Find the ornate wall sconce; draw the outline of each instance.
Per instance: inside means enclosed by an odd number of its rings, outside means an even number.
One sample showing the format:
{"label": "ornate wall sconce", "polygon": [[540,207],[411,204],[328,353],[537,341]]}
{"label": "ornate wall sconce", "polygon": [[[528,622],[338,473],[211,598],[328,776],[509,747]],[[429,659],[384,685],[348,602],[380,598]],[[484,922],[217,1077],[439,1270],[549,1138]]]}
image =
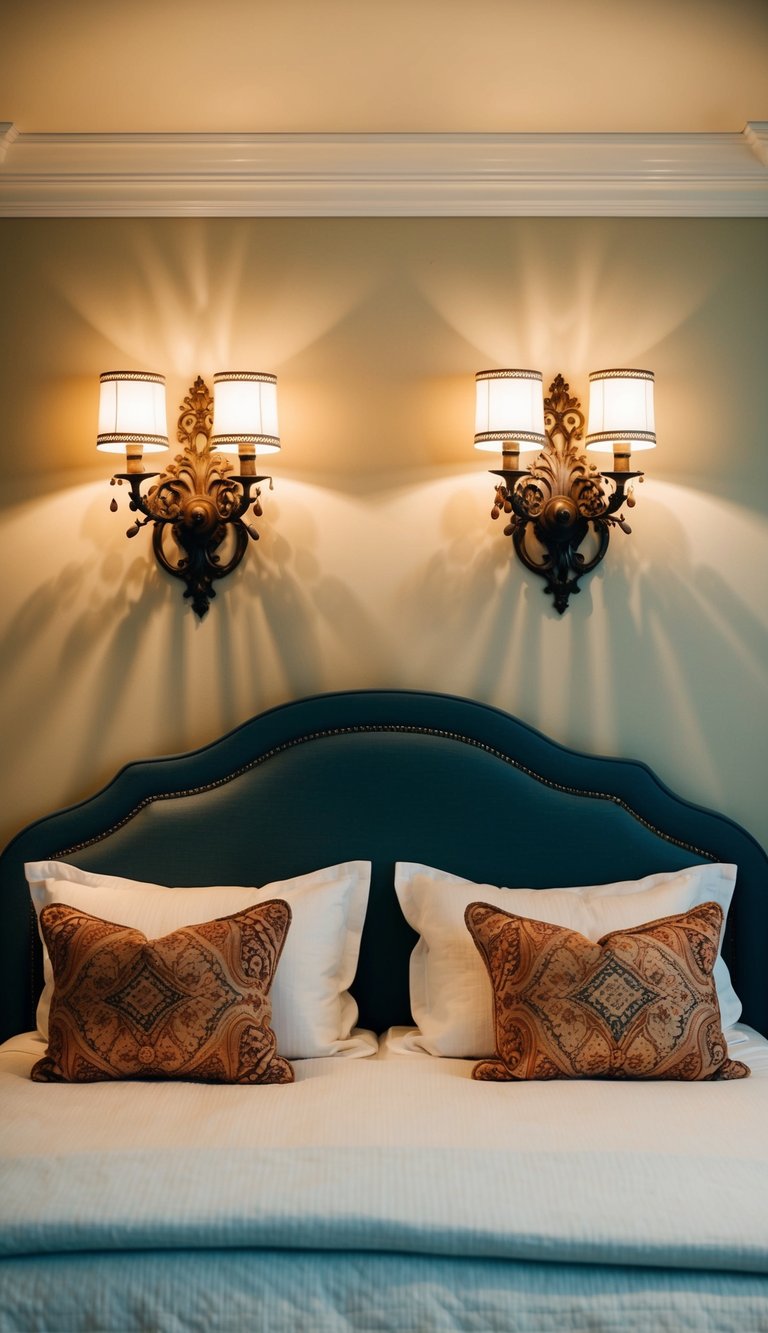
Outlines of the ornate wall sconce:
{"label": "ornate wall sconce", "polygon": [[[613,526],[632,532],[619,509],[635,505],[631,482],[644,473],[630,470],[631,452],[656,446],[652,372],[633,369],[613,369],[591,373],[587,450],[614,452],[614,470],[599,472],[580,447],[585,420],[579,400],[559,373],[552,383],[548,397],[542,398],[542,374],[528,370],[489,370],[476,374],[476,448],[502,451],[502,468],[492,472],[503,480],[497,485],[492,517],[510,516],[503,534],[511,537],[517,556],[528,569],[546,580],[544,591],[552,594],[557,612],[564,613],[571,594],[579,592],[579,580],[604,560]],[[525,470],[519,467],[519,452],[534,449],[540,452]]]}
{"label": "ornate wall sconce", "polygon": [[[277,416],[276,376],[257,372],[221,372],[214,375],[215,401],[203,379],[198,376],[181,406],[176,438],[185,448],[162,473],[143,471],[143,455],[169,448],[163,375],[120,371],[101,374],[97,449],[126,455],[126,472],[114,474],[111,484],[130,486],[129,509],[141,514],[126,532],[130,539],[151,522],[154,555],[162,569],[185,583],[184,598],[189,598],[198,617],[204,616],[215,593],[214,582],[228,575],[241,563],[250,539],[257,540],[260,533],[246,518],[248,511],[261,516],[260,484],[272,478],[256,474],[256,454],[280,450]],[[239,455],[238,472],[224,455],[229,452]],[[110,507],[114,513],[119,506],[113,497]]]}

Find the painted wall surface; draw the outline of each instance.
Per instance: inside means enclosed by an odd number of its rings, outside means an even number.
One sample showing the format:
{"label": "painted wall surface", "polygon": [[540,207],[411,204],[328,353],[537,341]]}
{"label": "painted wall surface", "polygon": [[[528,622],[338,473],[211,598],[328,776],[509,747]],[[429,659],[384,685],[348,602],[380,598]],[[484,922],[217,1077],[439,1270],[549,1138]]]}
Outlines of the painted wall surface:
{"label": "painted wall surface", "polygon": [[[0,224],[0,361],[4,418],[0,630],[1,834],[98,788],[127,760],[204,743],[261,709],[307,693],[353,687],[414,687],[469,695],[508,709],[569,746],[645,759],[669,785],[693,801],[724,809],[768,844],[766,717],[768,711],[767,460],[764,394],[768,298],[768,224],[749,220],[164,220],[5,221]],[[170,420],[194,376],[230,367],[277,372],[283,452],[272,460],[276,489],[265,493],[261,538],[200,623],[151,558],[149,535],[126,541],[127,507],[110,514],[112,459],[94,451],[99,371],[143,367],[168,374]],[[628,363],[656,371],[659,449],[646,455],[631,537],[615,534],[608,559],[561,618],[489,517],[495,457],[473,451],[474,371],[492,366],[533,365],[550,378],[559,370],[586,400],[588,370]]]}
{"label": "painted wall surface", "polygon": [[476,131],[740,131],[747,121],[761,118],[768,103],[768,6],[764,0],[519,0],[287,0],[163,0],[134,0],[108,4],[101,0],[27,0],[3,7],[0,52],[0,119],[14,120],[22,131],[345,131],[349,132]]}

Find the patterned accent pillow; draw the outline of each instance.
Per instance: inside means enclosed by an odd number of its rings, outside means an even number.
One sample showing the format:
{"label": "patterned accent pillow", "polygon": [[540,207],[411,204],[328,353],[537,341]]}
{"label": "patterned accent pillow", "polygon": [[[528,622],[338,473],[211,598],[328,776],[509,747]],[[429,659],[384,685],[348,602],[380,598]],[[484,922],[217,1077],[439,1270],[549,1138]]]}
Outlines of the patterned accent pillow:
{"label": "patterned accent pillow", "polygon": [[34,1065],[30,1076],[37,1081],[89,1082],[136,1077],[239,1083],[287,1083],[293,1081],[292,1065],[278,1055],[268,995],[292,917],[287,902],[276,899],[206,923],[188,926],[150,942],[141,931],[110,923],[63,904],[51,904],[42,909],[40,920],[54,975],[47,1054]]}
{"label": "patterned accent pillow", "polygon": [[570,929],[511,914],[477,901],[466,908],[465,921],[486,966],[493,990],[497,1059],[480,1061],[473,1070],[473,1078],[494,1081],[594,1077],[633,1079],[734,1079],[749,1075],[748,1066],[728,1058],[712,971],[717,954],[723,915],[718,903],[705,903],[683,913],[605,935],[595,943]]}

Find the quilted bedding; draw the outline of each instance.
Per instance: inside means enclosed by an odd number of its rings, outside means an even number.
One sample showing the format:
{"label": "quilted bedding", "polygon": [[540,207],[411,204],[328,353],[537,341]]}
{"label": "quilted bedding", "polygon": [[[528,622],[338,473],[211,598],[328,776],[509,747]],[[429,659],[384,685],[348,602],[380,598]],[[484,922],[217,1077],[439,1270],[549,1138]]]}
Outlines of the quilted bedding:
{"label": "quilted bedding", "polygon": [[148,1328],[361,1329],[563,1328],[577,1315],[592,1328],[768,1328],[768,1043],[743,1029],[737,1055],[753,1067],[752,1078],[722,1085],[594,1083],[491,1085],[471,1081],[471,1062],[397,1053],[386,1041],[375,1058],[296,1061],[296,1083],[289,1087],[233,1088],[180,1084],[50,1086],[31,1084],[27,1072],[41,1049],[35,1037],[15,1038],[0,1050],[0,1103],[3,1107],[0,1320],[2,1329]]}

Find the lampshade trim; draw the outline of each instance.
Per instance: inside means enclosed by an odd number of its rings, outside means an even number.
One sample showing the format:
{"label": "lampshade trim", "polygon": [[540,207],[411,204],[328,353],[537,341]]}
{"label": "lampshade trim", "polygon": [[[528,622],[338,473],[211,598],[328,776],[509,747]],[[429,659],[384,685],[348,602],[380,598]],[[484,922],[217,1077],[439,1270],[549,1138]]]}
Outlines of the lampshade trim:
{"label": "lampshade trim", "polygon": [[213,447],[228,444],[228,445],[242,443],[270,445],[277,449],[280,449],[280,437],[270,435],[245,433],[238,432],[233,434],[212,434],[211,443]]}
{"label": "lampshade trim", "polygon": [[546,443],[546,435],[541,433],[515,430],[511,428],[507,430],[483,432],[475,434],[474,441],[476,446],[484,442],[502,442],[507,440],[512,441],[532,443],[543,447]]}
{"label": "lampshade trim", "polygon": [[477,382],[496,379],[521,379],[537,381],[543,383],[543,378],[542,373],[533,370],[517,369],[502,369],[500,370],[492,370],[477,372],[475,377]]}
{"label": "lampshade trim", "polygon": [[164,386],[165,384],[165,376],[161,374],[150,372],[118,371],[100,373],[100,383],[119,382],[123,381],[155,383]]}
{"label": "lampshade trim", "polygon": [[97,448],[107,444],[135,443],[145,445],[156,445],[163,448],[169,448],[168,436],[128,432],[117,432],[115,433],[102,433],[97,436]]}
{"label": "lampshade trim", "polygon": [[219,383],[228,382],[256,382],[265,383],[277,385],[277,375],[265,372],[216,372],[213,378],[214,386]]}
{"label": "lampshade trim", "polygon": [[590,433],[586,437],[586,442],[588,447],[592,444],[599,442],[611,443],[617,441],[647,442],[656,445],[656,436],[655,432],[615,429],[611,431]]}
{"label": "lampshade trim", "polygon": [[645,370],[637,369],[622,368],[618,369],[608,369],[590,373],[589,378],[590,383],[606,379],[618,379],[623,378],[643,380],[649,382],[654,382],[654,372]]}

